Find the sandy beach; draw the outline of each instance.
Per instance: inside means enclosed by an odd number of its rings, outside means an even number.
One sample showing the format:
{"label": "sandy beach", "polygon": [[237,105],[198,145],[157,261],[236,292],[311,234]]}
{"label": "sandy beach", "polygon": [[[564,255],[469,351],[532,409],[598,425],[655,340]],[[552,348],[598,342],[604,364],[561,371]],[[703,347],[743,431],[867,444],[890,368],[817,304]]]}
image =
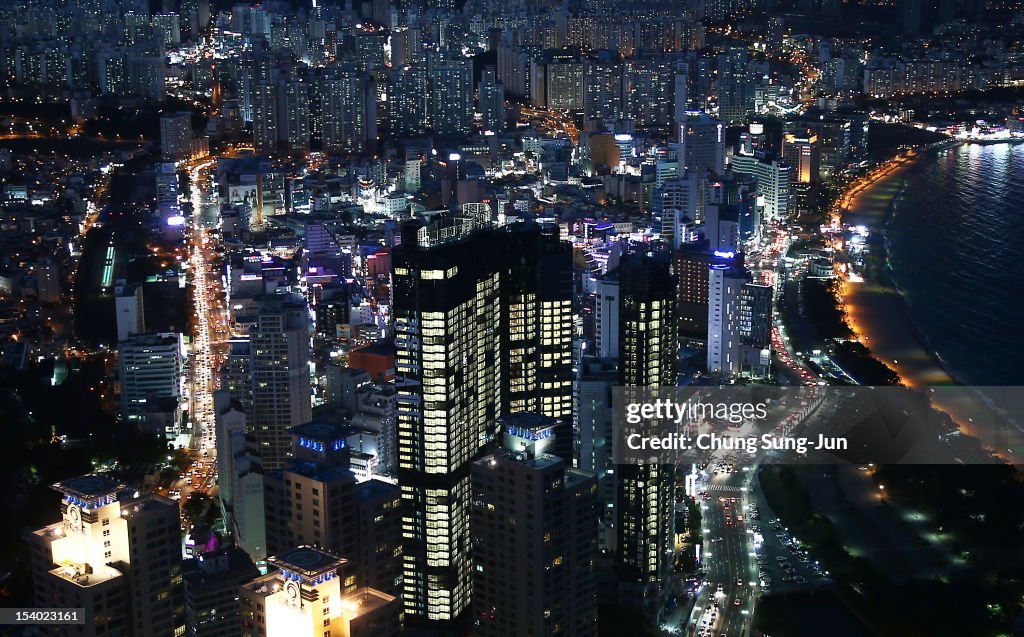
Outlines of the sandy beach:
{"label": "sandy beach", "polygon": [[[993,417],[990,408],[982,403],[974,392],[964,387],[944,369],[939,358],[930,349],[908,314],[906,302],[884,272],[876,272],[859,282],[844,282],[842,292],[849,325],[874,356],[896,371],[905,385],[918,388],[933,387],[932,397],[935,405],[953,416],[963,432],[976,437],[1007,460],[1019,463],[1024,451],[1024,433]],[[852,198],[849,208],[843,219],[843,224],[867,226],[874,233],[883,233],[894,199],[899,195],[904,178],[919,161],[929,161],[929,155],[924,155],[900,167],[866,187]]]}
{"label": "sandy beach", "polygon": [[[885,276],[872,276],[861,282],[844,282],[844,293],[846,309],[851,327],[873,354],[898,373],[904,384],[912,386],[954,385],[958,382],[943,369],[940,362],[927,346],[908,315],[904,299]],[[912,163],[898,168],[891,173],[865,188],[853,198],[849,210],[844,216],[844,224],[868,226],[874,234],[882,232],[889,215],[892,202],[899,193],[903,177],[914,168]]]}

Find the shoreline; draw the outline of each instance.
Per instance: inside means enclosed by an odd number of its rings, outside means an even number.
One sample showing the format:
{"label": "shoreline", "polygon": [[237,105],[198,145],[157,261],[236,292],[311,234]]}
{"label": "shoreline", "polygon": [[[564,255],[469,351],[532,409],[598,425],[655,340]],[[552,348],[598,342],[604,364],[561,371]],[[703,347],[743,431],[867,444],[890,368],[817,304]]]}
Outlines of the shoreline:
{"label": "shoreline", "polygon": [[899,376],[901,385],[917,389],[949,387],[947,391],[930,389],[933,406],[950,415],[962,433],[975,437],[1005,460],[1017,462],[1024,451],[1021,435],[1024,431],[1020,424],[995,416],[1000,412],[991,402],[991,397],[957,378],[930,345],[928,339],[911,316],[911,303],[894,279],[887,228],[897,210],[907,177],[924,160],[935,157],[935,151],[926,151],[916,155],[904,164],[864,186],[850,198],[848,207],[842,214],[843,225],[864,225],[870,229],[869,254],[872,265],[867,268],[862,282],[842,281],[840,299],[845,309],[846,321],[856,336],[869,350],[872,357],[894,370]]}
{"label": "shoreline", "polygon": [[886,227],[897,212],[897,201],[903,191],[906,174],[919,165],[920,161],[932,153],[920,153],[906,163],[860,189],[851,199],[849,207],[842,215],[842,223],[849,225],[864,225],[871,230],[870,255],[875,263],[866,274],[863,282],[852,283],[845,279],[842,284],[842,301],[846,309],[847,324],[870,351],[872,356],[896,372],[902,384],[911,387],[946,385],[964,385],[946,367],[910,314],[910,303],[893,277],[890,249]]}

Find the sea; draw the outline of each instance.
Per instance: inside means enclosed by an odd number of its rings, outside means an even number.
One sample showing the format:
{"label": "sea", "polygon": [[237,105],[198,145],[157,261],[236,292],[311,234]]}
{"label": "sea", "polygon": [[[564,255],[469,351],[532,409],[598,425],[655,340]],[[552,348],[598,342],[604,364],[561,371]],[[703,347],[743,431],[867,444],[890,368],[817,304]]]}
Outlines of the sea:
{"label": "sea", "polygon": [[893,210],[887,228],[891,276],[907,302],[909,316],[932,351],[937,354],[947,372],[965,385],[986,386],[1024,385],[1024,145],[960,145],[925,157],[904,174],[901,192],[893,202]]}

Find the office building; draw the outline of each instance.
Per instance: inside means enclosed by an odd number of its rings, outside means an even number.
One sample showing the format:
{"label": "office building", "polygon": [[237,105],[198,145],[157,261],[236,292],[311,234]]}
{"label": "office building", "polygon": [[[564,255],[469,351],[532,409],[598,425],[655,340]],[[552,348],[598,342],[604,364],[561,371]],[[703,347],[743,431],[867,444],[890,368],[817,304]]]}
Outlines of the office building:
{"label": "office building", "polygon": [[502,419],[504,442],[502,450],[472,463],[472,515],[474,576],[473,581],[474,635],[542,635],[563,634],[583,637],[597,635],[597,595],[595,569],[597,554],[597,484],[594,474],[570,468],[565,460],[546,452],[552,447],[556,421],[538,414],[516,413]]}
{"label": "office building", "polygon": [[[143,300],[143,286],[138,284],[129,284],[122,279],[118,279],[114,285],[116,322],[116,333],[118,342],[128,339],[130,336],[145,333],[145,318]],[[110,246],[107,251],[109,267],[113,269],[114,247]]]}
{"label": "office building", "polygon": [[185,594],[186,622],[185,636],[190,637],[241,637],[242,625],[240,618],[239,589],[241,585],[259,576],[260,572],[242,549],[232,547],[204,553],[183,561],[182,570]]}
{"label": "office building", "polygon": [[353,579],[345,584],[346,591],[356,586],[373,588],[392,594],[399,593],[401,583],[400,570],[401,536],[400,491],[397,486],[375,479],[358,482],[351,465],[351,450],[347,440],[354,434],[351,427],[324,422],[313,421],[293,428],[291,432],[294,448],[293,458],[279,471],[269,472],[265,477],[265,494],[268,548],[270,553],[277,553],[297,544],[312,544],[346,557],[349,561],[349,573]]}
{"label": "office building", "polygon": [[681,246],[674,254],[674,272],[677,278],[678,292],[677,319],[680,338],[694,339],[704,341],[708,338],[709,266],[716,264],[733,265],[742,263],[742,255],[720,252],[716,254],[710,249],[707,241],[693,244]]}
{"label": "office building", "polygon": [[793,171],[789,163],[769,154],[756,150],[749,154],[741,152],[733,156],[733,170],[737,175],[752,176],[756,181],[755,189],[757,205],[760,209],[760,218],[767,221],[776,221],[788,219],[791,208],[793,181]]}
{"label": "office building", "polygon": [[821,147],[818,136],[805,129],[787,133],[783,140],[782,155],[786,162],[792,169],[793,182],[799,184],[817,183],[820,179]]}
{"label": "office building", "polygon": [[[30,544],[36,608],[84,608],[86,622],[74,633],[84,635],[132,635],[138,637],[163,637],[183,634],[185,630],[185,602],[181,575],[182,571],[179,508],[177,502],[155,495],[129,499],[126,486],[102,475],[86,475],[59,482],[53,486],[61,495],[61,521],[28,534]],[[67,625],[36,626],[38,632],[45,635],[67,635]]]}
{"label": "office building", "polygon": [[617,357],[619,350],[619,310],[620,302],[618,272],[616,268],[595,280],[594,342],[597,356],[604,358]]}
{"label": "office building", "polygon": [[178,434],[177,426],[169,431],[153,431],[148,426],[147,417],[154,407],[166,400],[173,401],[175,412],[183,394],[184,350],[181,334],[175,333],[134,335],[118,343],[119,381],[120,385],[122,416],[126,421],[166,438],[173,438]]}
{"label": "office building", "polygon": [[722,122],[701,111],[687,111],[686,116],[679,129],[679,156],[686,171],[692,171],[702,176],[709,172],[715,175],[723,175],[725,166],[725,146],[724,127]]}
{"label": "office building", "polygon": [[354,589],[348,592],[343,589],[342,580],[350,567],[347,560],[310,546],[299,546],[267,560],[274,571],[242,585],[239,591],[243,637],[319,637],[333,635],[344,637],[385,637],[397,634],[401,631],[398,601],[393,597],[372,589]]}
{"label": "office building", "polygon": [[615,534],[617,487],[612,449],[613,436],[612,423],[612,388],[618,384],[619,374],[617,358],[584,357],[580,363],[579,372],[574,384],[574,431],[578,432],[577,468],[594,474],[597,480],[599,509],[598,516],[598,542],[602,551],[613,552],[616,547]]}
{"label": "office building", "polygon": [[229,390],[223,389],[214,393],[214,410],[216,433],[219,497],[224,524],[236,544],[248,553],[252,559],[259,563],[267,558],[267,525],[265,509],[265,489],[263,467],[255,437],[247,434],[246,415],[240,402],[232,399]]}
{"label": "office building", "polygon": [[709,270],[709,289],[707,367],[710,373],[765,377],[770,371],[770,347],[771,315],[773,295],[771,287],[752,283],[750,275],[745,269],[718,264],[712,264]]}

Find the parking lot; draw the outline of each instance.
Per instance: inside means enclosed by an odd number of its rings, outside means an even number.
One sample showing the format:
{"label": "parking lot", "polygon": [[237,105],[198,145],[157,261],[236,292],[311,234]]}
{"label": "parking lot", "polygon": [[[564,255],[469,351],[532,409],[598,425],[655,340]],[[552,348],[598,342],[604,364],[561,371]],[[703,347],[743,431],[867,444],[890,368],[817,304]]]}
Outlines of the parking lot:
{"label": "parking lot", "polygon": [[760,583],[762,593],[786,592],[817,587],[832,583],[827,573],[799,541],[771,513],[762,513],[763,504],[755,501],[749,505],[747,514],[750,532],[754,535],[754,543]]}

